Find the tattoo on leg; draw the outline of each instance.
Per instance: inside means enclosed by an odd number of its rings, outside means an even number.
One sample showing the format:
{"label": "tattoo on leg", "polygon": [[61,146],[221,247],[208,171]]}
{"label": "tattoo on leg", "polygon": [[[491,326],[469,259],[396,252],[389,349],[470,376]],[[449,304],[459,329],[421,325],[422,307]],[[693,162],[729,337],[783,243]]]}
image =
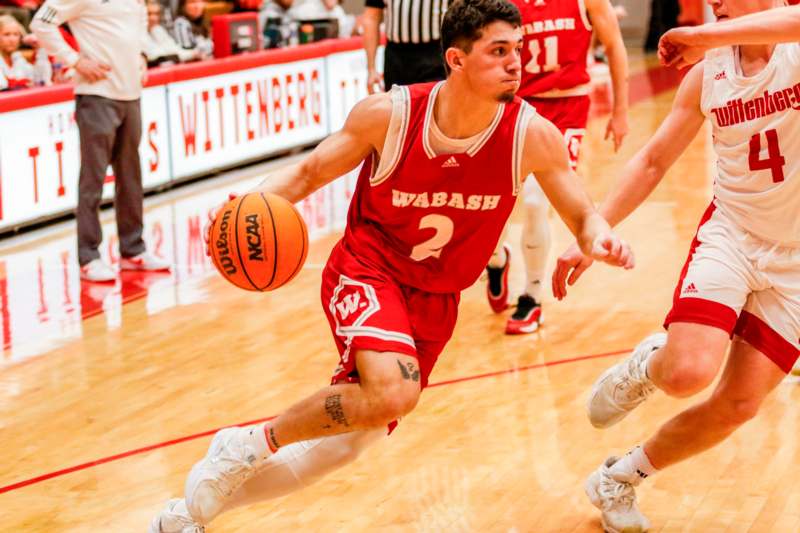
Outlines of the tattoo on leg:
{"label": "tattoo on leg", "polygon": [[275,428],[271,427],[269,429],[268,435],[269,433],[269,438],[273,446],[276,450],[280,447],[275,436],[274,429]]}
{"label": "tattoo on leg", "polygon": [[397,362],[404,380],[412,380],[415,382],[419,382],[420,372],[413,363],[408,363],[404,366],[398,359]]}
{"label": "tattoo on leg", "polygon": [[333,421],[346,427],[350,426],[345,416],[341,402],[341,395],[336,394],[327,397],[325,400],[325,410],[327,414]]}

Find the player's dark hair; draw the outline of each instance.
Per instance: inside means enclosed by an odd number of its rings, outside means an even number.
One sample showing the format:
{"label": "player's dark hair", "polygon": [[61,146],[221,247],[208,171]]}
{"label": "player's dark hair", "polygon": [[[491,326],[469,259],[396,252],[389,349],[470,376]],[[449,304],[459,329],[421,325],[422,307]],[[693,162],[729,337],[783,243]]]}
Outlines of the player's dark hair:
{"label": "player's dark hair", "polygon": [[[441,28],[441,42],[443,55],[449,47],[456,47],[469,54],[473,43],[481,38],[483,28],[495,22],[500,21],[506,22],[513,26],[521,26],[521,16],[517,7],[512,3],[506,0],[457,0],[448,6]],[[445,61],[445,67],[449,70]]]}

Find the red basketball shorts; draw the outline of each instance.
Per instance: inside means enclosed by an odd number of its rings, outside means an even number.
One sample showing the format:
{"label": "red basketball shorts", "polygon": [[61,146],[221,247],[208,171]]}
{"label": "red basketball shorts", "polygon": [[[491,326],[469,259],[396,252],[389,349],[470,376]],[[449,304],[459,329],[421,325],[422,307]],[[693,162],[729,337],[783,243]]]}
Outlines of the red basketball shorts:
{"label": "red basketball shorts", "polygon": [[590,109],[590,97],[587,95],[552,98],[543,98],[531,97],[526,99],[536,110],[539,114],[557,126],[564,136],[570,156],[571,165],[574,171],[577,166],[581,144],[584,137]]}
{"label": "red basketball shorts", "polygon": [[429,376],[439,355],[450,338],[456,322],[460,293],[432,293],[399,284],[379,269],[363,263],[351,254],[340,241],[335,247],[322,274],[321,300],[340,355],[340,361],[331,383],[359,382],[355,354],[360,350],[401,353],[417,358],[420,367],[422,388],[427,386]]}

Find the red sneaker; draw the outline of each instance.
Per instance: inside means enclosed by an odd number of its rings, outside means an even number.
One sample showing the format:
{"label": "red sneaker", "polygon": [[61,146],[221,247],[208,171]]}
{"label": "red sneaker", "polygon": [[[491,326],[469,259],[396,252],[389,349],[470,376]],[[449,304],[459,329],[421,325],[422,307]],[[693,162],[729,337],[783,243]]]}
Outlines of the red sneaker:
{"label": "red sneaker", "polygon": [[508,274],[510,267],[510,248],[507,244],[503,246],[506,253],[506,264],[502,267],[493,267],[487,266],[486,269],[488,278],[487,287],[487,297],[490,306],[495,313],[500,313],[509,307],[508,278]]}
{"label": "red sneaker", "polygon": [[519,296],[518,303],[515,311],[509,319],[506,326],[506,334],[519,334],[532,333],[538,330],[543,320],[541,305],[532,297],[526,294]]}

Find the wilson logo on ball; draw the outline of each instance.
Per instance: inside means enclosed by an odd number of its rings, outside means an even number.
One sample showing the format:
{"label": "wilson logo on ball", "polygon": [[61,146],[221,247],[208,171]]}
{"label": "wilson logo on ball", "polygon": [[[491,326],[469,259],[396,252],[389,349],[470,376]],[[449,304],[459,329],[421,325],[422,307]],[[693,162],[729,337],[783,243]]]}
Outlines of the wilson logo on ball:
{"label": "wilson logo on ball", "polygon": [[220,222],[218,238],[217,237],[216,244],[220,267],[226,274],[231,275],[236,273],[237,269],[232,258],[228,239],[229,219],[231,215],[231,210],[226,210],[223,214]]}

